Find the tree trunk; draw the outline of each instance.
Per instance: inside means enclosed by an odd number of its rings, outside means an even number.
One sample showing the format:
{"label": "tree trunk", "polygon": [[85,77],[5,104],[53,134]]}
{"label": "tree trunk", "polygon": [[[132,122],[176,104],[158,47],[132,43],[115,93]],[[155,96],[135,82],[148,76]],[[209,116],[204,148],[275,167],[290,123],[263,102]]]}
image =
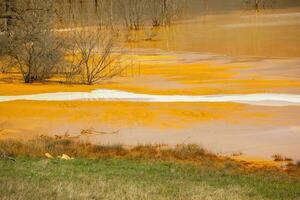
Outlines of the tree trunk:
{"label": "tree trunk", "polygon": [[31,62],[32,64],[31,60],[31,56],[29,57],[28,66],[28,71],[25,78],[25,83],[32,83],[32,66]]}
{"label": "tree trunk", "polygon": [[27,83],[32,83],[32,79],[30,74],[28,72],[25,76],[24,82]]}
{"label": "tree trunk", "polygon": [[163,24],[166,25],[166,21],[167,9],[167,0],[163,0]]}
{"label": "tree trunk", "polygon": [[255,9],[258,10],[259,10],[259,6],[260,0],[255,0]]}
{"label": "tree trunk", "polygon": [[10,10],[10,0],[5,0],[4,4],[5,8],[5,14],[7,15],[4,19],[4,31],[8,31],[8,26],[9,24],[8,19],[9,21],[8,13]]}
{"label": "tree trunk", "polygon": [[92,85],[92,80],[90,70],[88,64],[89,63],[84,64],[86,65],[86,76],[88,85]]}

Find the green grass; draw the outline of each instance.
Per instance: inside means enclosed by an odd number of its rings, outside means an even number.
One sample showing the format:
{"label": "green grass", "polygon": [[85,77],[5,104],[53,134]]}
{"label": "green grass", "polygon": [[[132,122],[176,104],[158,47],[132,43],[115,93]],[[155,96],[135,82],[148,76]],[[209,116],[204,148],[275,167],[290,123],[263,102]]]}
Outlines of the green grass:
{"label": "green grass", "polygon": [[0,199],[156,199],[223,199],[300,199],[300,180],[287,175],[270,172],[265,172],[261,173],[257,172],[253,173],[236,170],[234,165],[226,165],[221,168],[217,168],[211,167],[210,160],[198,165],[173,162],[130,159],[126,158],[119,159],[115,158],[110,158],[88,159],[78,158],[66,161],[65,160],[27,157],[19,157],[17,156],[14,161],[7,158],[0,159]]}

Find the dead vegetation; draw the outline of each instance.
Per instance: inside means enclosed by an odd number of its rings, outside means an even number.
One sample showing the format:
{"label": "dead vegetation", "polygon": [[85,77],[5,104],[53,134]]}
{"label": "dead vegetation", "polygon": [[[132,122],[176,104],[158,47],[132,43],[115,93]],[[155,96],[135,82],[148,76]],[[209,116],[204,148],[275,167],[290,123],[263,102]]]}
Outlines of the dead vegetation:
{"label": "dead vegetation", "polygon": [[[174,148],[168,148],[164,145],[141,145],[133,147],[127,147],[120,145],[113,145],[109,146],[101,145],[96,145],[78,140],[67,134],[63,136],[58,136],[54,138],[43,135],[34,139],[26,141],[14,140],[0,140],[0,147],[2,154],[13,157],[17,156],[21,156],[44,157],[45,153],[49,153],[55,157],[64,153],[73,157],[94,158],[98,158],[110,156],[137,158],[145,158],[154,159],[159,158],[181,160],[199,160],[210,158],[217,158],[217,156],[206,151],[197,145],[178,145]],[[90,130],[83,130],[81,134],[91,134]],[[107,134],[109,133],[97,132],[95,134]],[[96,132],[92,132],[93,135]],[[116,134],[117,132],[112,133]]]}
{"label": "dead vegetation", "polygon": [[289,162],[293,161],[291,158],[285,157],[279,154],[274,154],[272,157],[274,161],[278,162],[283,161],[289,161]]}
{"label": "dead vegetation", "polygon": [[267,7],[272,7],[273,4],[276,3],[277,0],[246,0],[245,3],[246,5],[251,6],[249,7],[256,9],[254,10],[259,11],[261,9],[265,9]]}
{"label": "dead vegetation", "polygon": [[[91,29],[85,28],[86,24],[80,24],[80,28],[65,32],[57,31],[57,23],[61,20],[62,10],[61,5],[54,0],[49,1],[37,0],[26,1],[16,0],[9,4],[9,11],[7,11],[5,19],[10,21],[6,24],[5,31],[0,33],[0,59],[1,57],[0,70],[3,72],[13,71],[22,74],[24,83],[43,82],[55,75],[61,76],[64,75],[66,79],[65,83],[81,83],[90,85],[100,81],[110,79],[121,74],[126,67],[121,62],[122,53],[114,51],[119,33],[112,27],[110,23],[105,26],[101,23]],[[9,61],[4,65],[2,61]]]}
{"label": "dead vegetation", "polygon": [[[142,145],[134,146],[112,145],[95,145],[80,139],[79,141],[79,137],[74,137],[66,133],[65,135],[53,137],[43,136],[43,135],[34,139],[26,141],[14,140],[0,140],[0,157],[12,159],[19,156],[40,157],[45,157],[46,154],[56,157],[60,156],[64,154],[74,158],[86,158],[90,159],[111,158],[141,159],[152,160],[160,160],[165,161],[191,163],[197,164],[209,163],[210,167],[223,169],[221,168],[228,166],[234,166],[234,170],[240,170],[249,172],[254,171],[259,171],[282,172],[290,175],[300,177],[300,169],[299,164],[288,163],[282,168],[278,168],[273,166],[263,165],[256,165],[252,163],[241,161],[232,160],[231,158],[227,157],[218,156],[209,152],[197,145],[190,144],[188,145],[177,145],[172,148],[166,145]],[[94,134],[96,133],[84,130],[82,134]],[[97,133],[95,134],[109,134],[107,133]],[[116,132],[112,134],[118,134]]]}
{"label": "dead vegetation", "polygon": [[[56,134],[54,136],[55,139],[59,140],[63,139],[70,140],[77,139],[88,138],[89,136],[102,135],[115,135],[119,134],[119,130],[110,132],[100,131],[96,130],[92,128],[87,128],[89,129],[81,129],[80,133],[78,134],[70,134],[68,129],[64,134],[60,135]],[[43,135],[39,136],[42,137],[46,137]]]}
{"label": "dead vegetation", "polygon": [[164,26],[169,26],[174,20],[180,16],[182,11],[185,4],[185,0],[149,0],[149,8],[151,17],[152,25],[153,27]]}
{"label": "dead vegetation", "polygon": [[300,169],[300,161],[297,161],[296,163],[296,167]]}
{"label": "dead vegetation", "polygon": [[88,136],[89,135],[104,135],[111,134],[109,135],[113,134],[114,135],[119,133],[118,129],[117,131],[110,132],[98,131],[91,128],[89,129],[83,129],[80,131],[80,135]]}
{"label": "dead vegetation", "polygon": [[[156,37],[157,33],[156,29],[148,27],[153,27],[169,25],[179,14],[182,7],[181,1],[165,0],[155,0],[153,1],[137,0],[85,1],[75,2],[60,2],[53,0],[46,1],[42,0],[0,0],[0,12],[5,12],[0,14],[0,22],[4,22],[3,32],[0,32],[0,55],[1,61],[7,60],[9,64],[5,64],[0,63],[0,70],[5,73],[12,71],[22,74],[25,83],[42,82],[46,81],[55,75],[65,76],[65,82],[69,84],[80,83],[91,85],[103,80],[112,79],[113,77],[121,75],[123,71],[127,68],[124,60],[120,59],[123,53],[114,51],[119,34],[118,29],[123,31],[120,35],[125,35],[126,41],[134,41],[138,30],[145,29],[145,41],[151,41]],[[90,24],[84,12],[93,12],[93,18],[94,22]],[[94,10],[84,10],[86,6],[90,6]],[[150,22],[152,26],[147,26]]]}
{"label": "dead vegetation", "polygon": [[50,77],[54,68],[55,68],[61,59],[62,55],[62,42],[60,38],[51,31],[56,15],[54,4],[54,1],[49,1],[35,0],[34,2],[16,1],[14,2],[14,6],[10,13],[11,16],[10,23],[3,37],[6,42],[6,45],[1,47],[3,52],[9,59],[9,66],[15,66],[22,75],[25,83],[31,83],[35,81],[42,81]]}
{"label": "dead vegetation", "polygon": [[105,31],[101,31],[100,29],[95,29],[91,30],[82,28],[84,29],[72,32],[68,38],[68,51],[67,55],[69,59],[68,60],[69,65],[65,68],[67,81],[72,79],[75,75],[80,75],[83,83],[91,85],[100,81],[110,79],[121,74],[126,68],[126,64],[121,64],[122,53],[118,52],[119,53],[114,52],[117,36],[117,32],[110,29]]}

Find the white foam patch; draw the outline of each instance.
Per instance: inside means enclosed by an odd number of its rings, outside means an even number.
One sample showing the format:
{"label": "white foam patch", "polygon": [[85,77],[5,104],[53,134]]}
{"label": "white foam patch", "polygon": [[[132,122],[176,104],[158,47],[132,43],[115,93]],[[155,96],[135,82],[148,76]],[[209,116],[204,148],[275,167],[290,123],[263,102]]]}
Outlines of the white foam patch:
{"label": "white foam patch", "polygon": [[29,95],[7,96],[0,96],[0,102],[5,102],[19,100],[51,101],[73,101],[77,100],[86,101],[119,101],[142,102],[231,102],[249,104],[255,105],[276,106],[300,105],[300,95],[292,94],[266,94],[262,93],[250,94],[222,95],[165,95],[143,94],[134,93],[115,90],[102,89],[89,92],[68,92],[46,93]]}

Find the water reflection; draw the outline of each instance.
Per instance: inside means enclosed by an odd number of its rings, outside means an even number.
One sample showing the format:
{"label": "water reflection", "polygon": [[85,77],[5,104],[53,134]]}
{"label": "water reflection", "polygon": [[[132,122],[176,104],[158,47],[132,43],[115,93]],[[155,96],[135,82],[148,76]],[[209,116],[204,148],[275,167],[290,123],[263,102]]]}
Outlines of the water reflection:
{"label": "water reflection", "polygon": [[251,11],[241,11],[231,12],[224,14],[208,14],[204,16],[198,16],[196,19],[177,24],[161,31],[156,42],[151,42],[137,43],[133,45],[135,47],[150,48],[156,48],[174,51],[182,51],[204,53],[210,53],[226,55],[241,56],[273,57],[300,57],[300,6],[299,8],[270,10],[263,10],[259,12]]}

